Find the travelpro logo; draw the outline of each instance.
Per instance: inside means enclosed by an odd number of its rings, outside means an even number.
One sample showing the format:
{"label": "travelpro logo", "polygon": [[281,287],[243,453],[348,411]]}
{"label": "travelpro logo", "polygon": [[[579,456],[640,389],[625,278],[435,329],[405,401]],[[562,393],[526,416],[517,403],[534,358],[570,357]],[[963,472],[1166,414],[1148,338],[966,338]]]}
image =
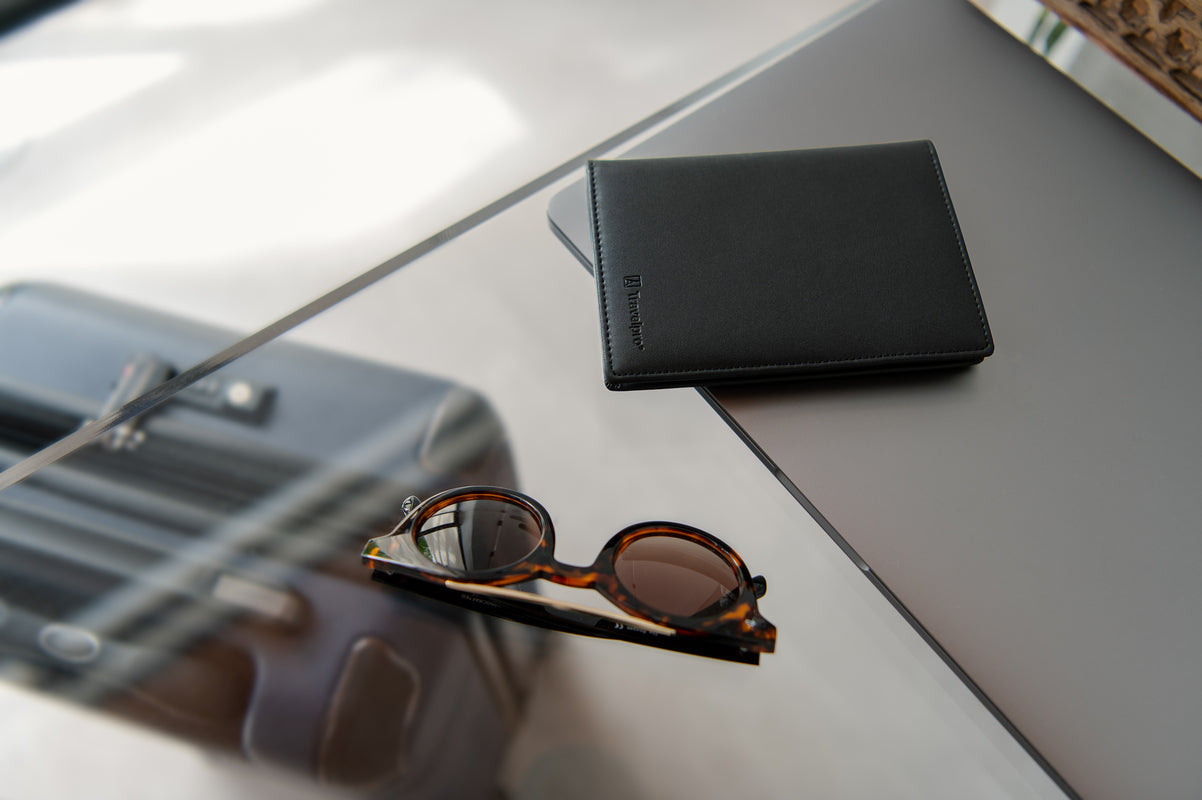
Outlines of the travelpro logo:
{"label": "travelpro logo", "polygon": [[626,298],[629,323],[628,328],[630,332],[633,346],[640,351],[645,350],[644,330],[640,306],[641,299],[642,277],[638,275],[628,275],[623,277],[623,287],[626,292]]}

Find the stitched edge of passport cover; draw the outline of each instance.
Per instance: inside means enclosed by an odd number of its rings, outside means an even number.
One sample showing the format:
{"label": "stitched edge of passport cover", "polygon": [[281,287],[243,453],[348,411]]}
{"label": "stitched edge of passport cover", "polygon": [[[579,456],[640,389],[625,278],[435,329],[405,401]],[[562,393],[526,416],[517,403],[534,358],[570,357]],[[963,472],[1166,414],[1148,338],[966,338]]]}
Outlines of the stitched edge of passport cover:
{"label": "stitched edge of passport cover", "polygon": [[[745,353],[741,363],[718,366],[693,366],[623,371],[616,364],[609,296],[610,268],[602,226],[603,211],[599,204],[595,161],[590,161],[586,170],[598,296],[600,306],[606,384],[610,389],[653,388],[659,386],[696,385],[838,374],[864,371],[975,364],[994,351],[993,341],[960,226],[953,207],[939,160],[932,141],[910,142],[757,153],[618,160],[629,166],[642,162],[674,162],[678,164],[764,157],[785,159],[817,154],[827,155],[923,145],[928,155],[932,174],[940,192],[947,228],[958,252],[964,287],[972,298],[981,340],[973,345],[946,349],[866,351],[853,357],[780,360],[756,360]],[[634,334],[636,341],[640,340],[643,321],[636,317],[639,331]],[[636,269],[625,281],[639,277],[640,271]]]}

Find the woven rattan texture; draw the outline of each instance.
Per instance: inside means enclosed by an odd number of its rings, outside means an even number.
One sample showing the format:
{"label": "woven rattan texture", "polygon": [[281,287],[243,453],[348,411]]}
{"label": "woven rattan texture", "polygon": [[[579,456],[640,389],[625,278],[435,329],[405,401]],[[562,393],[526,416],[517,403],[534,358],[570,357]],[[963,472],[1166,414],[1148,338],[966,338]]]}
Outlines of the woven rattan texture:
{"label": "woven rattan texture", "polygon": [[1044,5],[1074,27],[1115,54],[1196,118],[1202,122],[1202,0],[1042,0]]}

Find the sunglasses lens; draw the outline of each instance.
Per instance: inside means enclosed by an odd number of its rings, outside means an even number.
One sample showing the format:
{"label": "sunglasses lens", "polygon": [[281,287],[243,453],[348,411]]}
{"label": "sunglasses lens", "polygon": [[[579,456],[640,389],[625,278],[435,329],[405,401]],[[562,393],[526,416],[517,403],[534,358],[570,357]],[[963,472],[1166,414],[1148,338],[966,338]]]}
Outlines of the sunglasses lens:
{"label": "sunglasses lens", "polygon": [[621,550],[614,562],[616,576],[623,587],[640,602],[653,610],[681,617],[707,617],[722,614],[737,597],[741,582],[735,568],[717,552],[693,540],[668,534],[640,537]]}
{"label": "sunglasses lens", "polygon": [[434,563],[467,574],[502,568],[522,561],[537,548],[542,538],[541,528],[536,517],[520,504],[488,497],[466,499],[444,506],[423,521],[417,531],[416,542],[422,553]]}

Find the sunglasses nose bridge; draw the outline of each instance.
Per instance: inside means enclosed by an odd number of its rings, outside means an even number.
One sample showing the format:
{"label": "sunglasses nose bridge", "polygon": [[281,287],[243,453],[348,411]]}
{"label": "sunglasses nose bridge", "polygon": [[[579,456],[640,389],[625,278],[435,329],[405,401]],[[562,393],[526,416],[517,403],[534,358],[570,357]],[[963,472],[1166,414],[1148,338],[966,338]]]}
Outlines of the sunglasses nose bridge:
{"label": "sunglasses nose bridge", "polygon": [[595,572],[591,568],[581,567],[556,562],[543,577],[555,583],[576,588],[590,588],[595,585],[597,577]]}

